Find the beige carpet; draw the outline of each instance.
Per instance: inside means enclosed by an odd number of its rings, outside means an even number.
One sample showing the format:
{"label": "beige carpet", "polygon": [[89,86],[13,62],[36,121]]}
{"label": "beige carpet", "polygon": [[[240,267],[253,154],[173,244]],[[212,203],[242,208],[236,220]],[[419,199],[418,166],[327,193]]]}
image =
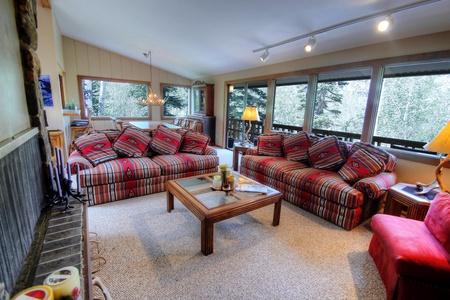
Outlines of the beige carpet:
{"label": "beige carpet", "polygon": [[283,203],[280,226],[275,227],[271,225],[273,210],[271,206],[215,224],[214,253],[205,257],[200,251],[200,222],[176,199],[175,208],[170,214],[166,210],[165,192],[152,195],[89,207],[89,229],[96,232],[105,246],[104,255],[108,261],[97,274],[108,288],[113,299],[385,299],[385,290],[373,261],[367,251],[372,234],[363,224],[349,232],[286,202]]}

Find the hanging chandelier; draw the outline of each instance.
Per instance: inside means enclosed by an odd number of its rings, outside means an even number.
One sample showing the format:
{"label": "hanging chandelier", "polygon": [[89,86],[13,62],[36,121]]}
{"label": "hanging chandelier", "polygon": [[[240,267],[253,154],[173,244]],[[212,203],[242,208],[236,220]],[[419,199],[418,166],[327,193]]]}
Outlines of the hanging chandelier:
{"label": "hanging chandelier", "polygon": [[149,58],[150,65],[149,63],[150,69],[150,85],[146,87],[148,88],[147,98],[139,102],[143,105],[151,105],[160,106],[164,105],[165,101],[164,99],[160,97],[153,91],[152,86],[153,79],[152,76],[152,66],[151,55],[151,51],[147,52],[149,53],[143,53],[144,57]]}

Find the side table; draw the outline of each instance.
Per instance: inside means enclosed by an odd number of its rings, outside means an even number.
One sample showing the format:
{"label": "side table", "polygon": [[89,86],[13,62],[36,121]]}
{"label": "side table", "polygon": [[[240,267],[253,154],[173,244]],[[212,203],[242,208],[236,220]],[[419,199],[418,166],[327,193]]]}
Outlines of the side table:
{"label": "side table", "polygon": [[233,169],[234,171],[238,171],[239,158],[239,154],[241,153],[244,154],[246,150],[250,148],[250,146],[246,146],[239,144],[234,144],[233,153]]}
{"label": "side table", "polygon": [[418,191],[414,184],[398,183],[389,189],[387,197],[385,206],[384,213],[397,216],[401,216],[402,211],[406,211],[406,218],[418,220],[423,221],[427,213],[431,202],[439,191],[436,189],[429,192],[423,195],[418,195],[414,193]]}

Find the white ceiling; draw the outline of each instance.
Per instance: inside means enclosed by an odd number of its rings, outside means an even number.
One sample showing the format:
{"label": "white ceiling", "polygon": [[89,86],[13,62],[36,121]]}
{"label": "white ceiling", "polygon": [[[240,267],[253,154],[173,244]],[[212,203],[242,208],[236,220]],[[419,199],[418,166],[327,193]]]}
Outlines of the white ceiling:
{"label": "white ceiling", "polygon": [[392,14],[396,24],[391,31],[382,34],[375,31],[376,22],[383,18],[377,18],[316,35],[317,45],[313,53],[307,54],[302,49],[308,38],[270,49],[271,57],[263,64],[258,58],[263,52],[253,54],[253,50],[259,48],[354,19],[390,10],[412,3],[424,1],[412,0],[211,0],[80,0],[75,1],[59,0],[52,0],[52,8],[63,35],[119,54],[142,62],[149,63],[142,53],[152,50],[152,64],[157,67],[191,79],[195,79],[277,63],[390,40],[450,30],[450,0],[444,0]]}

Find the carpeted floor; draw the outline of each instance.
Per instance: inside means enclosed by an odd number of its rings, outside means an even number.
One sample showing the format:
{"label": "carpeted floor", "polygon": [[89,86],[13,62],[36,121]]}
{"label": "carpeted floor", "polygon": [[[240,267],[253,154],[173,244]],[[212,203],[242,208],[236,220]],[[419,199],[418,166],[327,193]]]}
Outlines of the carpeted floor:
{"label": "carpeted floor", "polygon": [[200,221],[189,212],[179,201],[175,199],[175,209],[170,214],[166,210],[165,192],[151,195],[90,207],[88,211],[90,231],[95,231],[105,246],[104,255],[108,261],[97,274],[108,288],[113,299],[330,299],[385,299],[385,290],[377,270],[367,250],[372,233],[363,224],[349,232],[288,203],[283,201],[280,226],[272,227],[273,206],[268,207],[218,223],[215,227],[214,253],[205,257],[200,251]]}

